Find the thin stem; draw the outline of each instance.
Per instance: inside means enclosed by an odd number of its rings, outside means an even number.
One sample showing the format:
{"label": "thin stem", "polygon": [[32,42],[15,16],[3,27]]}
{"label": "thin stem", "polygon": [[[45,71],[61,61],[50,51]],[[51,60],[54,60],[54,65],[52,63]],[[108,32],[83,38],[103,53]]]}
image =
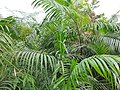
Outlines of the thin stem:
{"label": "thin stem", "polygon": [[79,45],[80,43],[81,45],[80,35],[81,35],[80,31],[81,31],[76,20],[74,20],[74,18],[70,15],[69,14],[67,11],[68,16],[72,19],[75,24],[78,34]]}

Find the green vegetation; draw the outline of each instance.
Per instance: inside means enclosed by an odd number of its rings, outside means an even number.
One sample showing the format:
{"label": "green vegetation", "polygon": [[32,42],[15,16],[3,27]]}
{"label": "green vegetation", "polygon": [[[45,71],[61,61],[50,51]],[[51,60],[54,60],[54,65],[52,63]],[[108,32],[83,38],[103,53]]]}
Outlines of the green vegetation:
{"label": "green vegetation", "polygon": [[5,18],[0,18],[0,90],[120,90],[120,59],[119,55],[120,51],[120,25],[117,21],[117,16],[114,15],[110,20],[106,19],[103,14],[97,16],[94,12],[94,9],[98,7],[98,1],[94,0],[89,5],[88,0],[34,0],[32,4],[35,8],[41,6],[44,10],[46,12],[46,16],[41,25],[34,21],[32,23],[26,16],[27,23],[23,18],[19,18],[12,16]]}

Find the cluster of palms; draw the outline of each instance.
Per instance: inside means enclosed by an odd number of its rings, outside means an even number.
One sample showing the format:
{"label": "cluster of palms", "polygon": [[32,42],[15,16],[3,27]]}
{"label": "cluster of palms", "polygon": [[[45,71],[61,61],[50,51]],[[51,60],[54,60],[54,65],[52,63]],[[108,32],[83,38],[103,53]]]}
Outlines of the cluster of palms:
{"label": "cluster of palms", "polygon": [[88,0],[34,0],[33,5],[35,7],[42,7],[46,13],[46,17],[41,24],[34,22],[27,21],[27,22],[22,19],[14,17],[2,18],[0,21],[0,81],[0,90],[120,90],[120,59],[119,55],[120,51],[120,24],[113,19],[108,20],[102,15],[97,15],[92,11],[97,7],[98,1],[94,0],[89,5]]}

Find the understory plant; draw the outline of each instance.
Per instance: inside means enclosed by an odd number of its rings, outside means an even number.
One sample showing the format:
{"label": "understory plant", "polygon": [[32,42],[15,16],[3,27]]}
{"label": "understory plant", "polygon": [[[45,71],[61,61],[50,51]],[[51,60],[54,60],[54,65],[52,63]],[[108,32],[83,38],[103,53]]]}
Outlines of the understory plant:
{"label": "understory plant", "polygon": [[[120,30],[120,24],[115,21],[114,18],[109,20],[105,18],[103,14],[97,15],[94,11],[95,8],[99,6],[99,1],[95,0],[92,0],[92,2],[87,2],[90,0],[34,0],[32,4],[35,8],[37,7],[41,7],[45,10],[46,16],[42,23],[33,22],[28,19],[27,23],[22,19],[12,16],[5,18],[0,18],[0,90],[120,90],[120,59],[119,55],[120,51],[120,36],[119,38]],[[26,17],[25,20],[29,17]]]}

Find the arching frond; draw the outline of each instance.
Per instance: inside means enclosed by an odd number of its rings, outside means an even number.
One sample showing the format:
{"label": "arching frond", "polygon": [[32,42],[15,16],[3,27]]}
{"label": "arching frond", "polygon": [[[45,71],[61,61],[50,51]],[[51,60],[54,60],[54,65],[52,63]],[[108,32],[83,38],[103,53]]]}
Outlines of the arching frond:
{"label": "arching frond", "polygon": [[120,77],[120,57],[116,56],[108,55],[96,55],[82,60],[81,62],[77,64],[75,61],[75,60],[64,62],[63,66],[64,70],[64,72],[60,78],[59,78],[52,84],[54,89],[59,88],[63,90],[70,90],[77,89],[77,87],[83,89],[101,90],[109,90],[111,86],[113,90],[115,90],[120,83],[119,81],[120,79],[119,75]]}
{"label": "arching frond", "polygon": [[[61,3],[56,1],[58,0],[54,1],[56,0],[34,0],[34,2],[32,4],[35,6],[33,7],[37,7],[41,6],[45,11],[46,14],[47,12],[47,17],[50,18],[48,19],[53,18],[55,17],[59,19],[63,18],[61,17],[63,13],[62,11],[64,11],[66,7],[64,5],[60,4]],[[62,0],[62,1],[63,1],[64,0]]]}
{"label": "arching frond", "polygon": [[94,31],[100,31],[98,32],[105,34],[103,33],[115,32],[119,32],[120,28],[120,25],[116,23],[106,22],[102,22],[98,21],[98,22],[88,24],[82,27],[84,28],[82,29]]}
{"label": "arching frond", "polygon": [[7,34],[2,32],[0,32],[0,51],[2,52],[10,50],[14,50],[12,49],[13,45],[13,41],[11,37]]}
{"label": "arching frond", "polygon": [[110,35],[106,35],[100,38],[105,42],[105,44],[109,46],[110,48],[111,53],[115,54],[113,53],[119,54],[120,50],[120,38],[117,34],[113,35],[115,34],[108,34]]}
{"label": "arching frond", "polygon": [[27,72],[30,72],[32,75],[33,71],[37,76],[39,74],[37,73],[43,71],[43,69],[47,71],[49,69],[53,71],[54,69],[55,60],[56,60],[54,56],[52,56],[45,54],[41,54],[40,52],[28,50],[26,51],[16,51],[13,56],[14,61],[12,62],[17,64],[16,65],[20,66],[21,64],[25,69],[26,67]]}
{"label": "arching frond", "polygon": [[81,78],[81,80],[89,82],[89,76],[93,77],[91,78],[95,78],[97,79],[94,74],[93,72],[94,70],[98,73],[96,74],[99,75],[105,79],[110,83],[112,83],[112,85],[114,89],[115,90],[116,86],[120,84],[119,79],[120,81],[120,65],[119,67],[120,61],[120,57],[109,55],[98,55],[88,58],[85,59],[78,64],[73,70],[71,74],[71,79],[74,79],[75,78],[78,82]]}
{"label": "arching frond", "polygon": [[0,81],[0,89],[3,90],[13,90],[14,89],[12,85],[11,81]]}

